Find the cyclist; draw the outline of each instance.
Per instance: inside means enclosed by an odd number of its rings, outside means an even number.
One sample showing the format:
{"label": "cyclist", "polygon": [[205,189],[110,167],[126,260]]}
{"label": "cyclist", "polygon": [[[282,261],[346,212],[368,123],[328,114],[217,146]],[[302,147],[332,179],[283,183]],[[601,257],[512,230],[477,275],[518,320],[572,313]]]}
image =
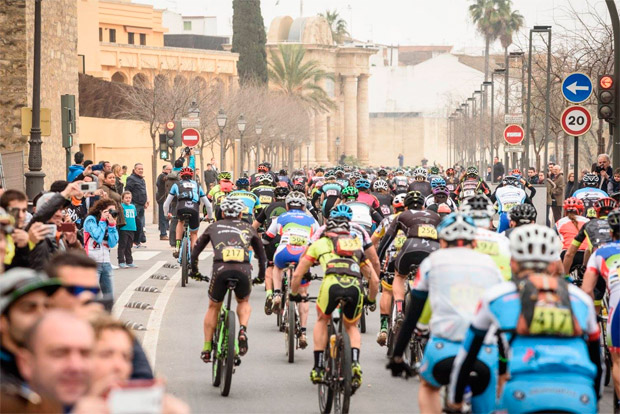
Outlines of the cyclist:
{"label": "cyclist", "polygon": [[618,260],[620,253],[620,210],[614,210],[609,213],[607,220],[611,230],[612,241],[601,246],[589,259],[581,288],[593,298],[595,289],[600,277],[604,278],[609,295],[609,299],[607,308],[608,312],[607,329],[607,345],[610,352],[613,365],[612,373],[615,391],[616,395],[620,395],[620,329],[618,307],[620,300],[620,277],[618,270],[620,263]]}
{"label": "cyclist", "polygon": [[[412,302],[407,311],[407,316],[399,333],[389,367],[395,376],[409,370],[402,357],[426,303],[430,299],[432,315],[430,322],[431,337],[425,349],[420,368],[421,384],[418,397],[420,412],[441,412],[440,387],[448,385],[451,381],[450,374],[452,365],[476,310],[476,305],[486,289],[502,282],[502,278],[495,264],[489,257],[474,250],[477,230],[472,218],[458,212],[448,215],[437,227],[442,248],[430,254],[420,266],[411,295]],[[475,363],[475,370],[478,375],[472,384],[473,396],[472,400],[473,412],[491,412],[495,407],[495,390],[496,378],[493,374],[497,365],[498,355],[497,348],[491,336],[485,345],[485,351]]]}
{"label": "cyclist", "polygon": [[223,219],[210,225],[200,237],[192,251],[191,261],[194,274],[198,272],[198,256],[210,242],[213,248],[213,266],[209,292],[210,299],[207,312],[204,319],[204,345],[201,354],[201,359],[206,363],[211,362],[212,340],[221,306],[227,292],[229,278],[237,279],[237,284],[234,290],[238,305],[236,310],[238,315],[240,328],[238,335],[239,356],[246,355],[248,348],[248,339],[247,330],[251,309],[249,298],[251,291],[251,267],[248,250],[252,248],[259,261],[258,278],[264,278],[266,263],[265,253],[260,239],[255,230],[246,222],[241,219],[245,205],[239,198],[227,197],[221,203],[221,208]]}
{"label": "cyclist", "polygon": [[[510,175],[518,179],[520,184],[520,188],[526,189],[530,191],[530,193],[528,196],[529,199],[532,200],[536,193],[536,189],[535,188],[530,182],[523,178],[523,176],[520,170],[518,169],[513,169]],[[503,185],[501,184],[501,182],[499,186]]]}
{"label": "cyclist", "polygon": [[164,214],[170,218],[173,214],[169,211],[171,203],[176,196],[177,204],[175,215],[178,219],[176,230],[176,245],[172,255],[178,259],[180,245],[183,238],[184,228],[182,219],[182,215],[189,214],[190,243],[193,249],[196,242],[200,222],[199,213],[200,202],[206,207],[208,218],[212,218],[213,214],[212,206],[205,194],[201,186],[193,179],[194,175],[194,171],[188,167],[183,167],[179,173],[181,180],[177,183],[173,184],[163,206]]}
{"label": "cyclist", "polygon": [[257,213],[268,206],[273,200],[274,196],[274,184],[273,177],[267,173],[254,177],[257,183],[253,188],[252,191],[258,198],[260,205],[257,209]]}
{"label": "cyclist", "polygon": [[360,225],[370,234],[375,225],[381,222],[383,218],[378,212],[362,202],[358,201],[359,191],[354,187],[350,186],[343,189],[341,193],[342,202],[350,207],[353,212],[353,217],[352,221]]}
{"label": "cyclist", "polygon": [[243,220],[252,225],[254,217],[254,212],[259,209],[261,205],[257,195],[249,191],[249,179],[245,178],[240,178],[236,181],[236,185],[237,189],[231,192],[228,196],[238,198],[243,201],[246,207],[243,213]]}
{"label": "cyclist", "polygon": [[380,179],[376,179],[372,185],[373,189],[373,194],[379,202],[380,213],[385,217],[392,214],[392,204],[393,198],[390,192],[389,186],[386,180]]}
{"label": "cyclist", "polygon": [[[307,200],[304,194],[293,190],[287,195],[285,200],[287,212],[280,215],[271,223],[264,236],[267,240],[280,236],[280,242],[274,254],[274,262],[273,281],[274,291],[272,299],[272,312],[278,312],[282,304],[281,290],[282,286],[282,275],[284,270],[290,263],[297,264],[310,242],[311,238],[318,230],[319,226],[315,219],[305,211]],[[306,328],[308,313],[308,306],[307,302],[300,305],[299,309],[301,329],[300,346],[305,349],[306,343]],[[303,284],[303,293],[306,293],[309,280]],[[265,305],[269,305],[269,296]]]}
{"label": "cyclist", "polygon": [[511,233],[514,229],[523,225],[532,224],[536,222],[537,216],[537,212],[534,206],[530,204],[520,204],[515,206],[510,210],[509,217],[509,228],[503,233],[505,237],[509,237]]}
{"label": "cyclist", "polygon": [[491,192],[486,182],[481,179],[478,174],[478,168],[474,166],[467,167],[467,169],[465,174],[455,190],[455,194],[459,201],[477,194],[481,193],[487,196],[490,196]]}
{"label": "cyclist", "polygon": [[531,203],[528,198],[524,190],[520,187],[521,185],[519,179],[513,176],[505,176],[501,184],[491,196],[491,200],[492,200],[497,202],[499,217],[499,222],[497,232],[501,233],[509,228],[509,211],[515,206],[527,202]]}
{"label": "cyclist", "polygon": [[510,346],[510,361],[500,361],[499,372],[502,382],[506,380],[501,399],[501,408],[510,413],[533,413],[552,412],[593,413],[597,411],[597,397],[600,390],[601,358],[599,340],[599,330],[592,301],[583,291],[559,278],[550,276],[547,272],[548,265],[559,255],[560,243],[553,230],[544,226],[530,224],[518,228],[512,232],[510,239],[512,259],[513,281],[491,287],[484,295],[453,365],[449,395],[449,400],[460,406],[466,384],[470,378],[470,372],[475,369],[474,364],[481,348],[491,326],[495,325],[503,337],[502,343],[508,342]]}
{"label": "cyclist", "polygon": [[350,185],[350,182],[348,178],[346,178],[344,169],[340,166],[336,166],[334,170],[336,175],[336,180],[339,185],[343,188]]}
{"label": "cyclist", "polygon": [[423,167],[416,167],[413,172],[414,181],[408,185],[407,192],[416,191],[420,192],[423,197],[429,196],[432,192],[431,184],[427,180],[427,170]]}
{"label": "cyclist", "polygon": [[[361,336],[357,326],[364,302],[368,303],[372,309],[375,305],[378,288],[378,278],[373,268],[366,259],[360,242],[350,231],[349,220],[344,216],[328,218],[324,235],[309,246],[295,271],[291,287],[291,299],[299,300],[300,285],[303,278],[313,264],[320,263],[325,273],[317,300],[318,319],[314,327],[314,366],[310,375],[311,381],[316,384],[324,380],[323,356],[327,343],[327,327],[332,313],[338,305],[341,298],[346,298],[346,305],[341,309],[344,325],[350,340],[352,355],[352,386],[354,391],[362,384],[362,372],[359,360],[361,344]],[[360,280],[362,275],[369,281],[369,297],[364,297]]]}
{"label": "cyclist", "polygon": [[449,189],[451,197],[455,198],[455,191],[459,183],[459,181],[456,177],[456,171],[452,168],[448,168],[446,171],[446,178],[445,176],[446,187]]}
{"label": "cyclist", "polygon": [[263,162],[259,164],[257,168],[257,172],[251,175],[249,179],[251,187],[253,188],[261,183],[259,179],[263,174],[268,172],[268,170],[264,162]]}
{"label": "cyclist", "polygon": [[[379,305],[380,309],[380,330],[377,337],[377,341],[381,346],[385,346],[387,342],[389,320],[391,303],[393,298],[392,291],[393,276],[395,269],[395,258],[406,240],[406,234],[401,230],[399,230],[394,240],[388,248],[386,255],[385,264],[382,268],[380,275],[381,285],[383,289]],[[385,235],[387,230],[395,218],[406,209],[404,202],[407,194],[399,194],[393,198],[392,205],[394,209],[394,213],[383,219],[371,237],[372,242],[376,249],[380,241]]]}
{"label": "cyclist", "polygon": [[340,199],[341,193],[343,187],[337,182],[336,173],[331,171],[326,174],[326,180],[325,182],[318,192],[320,195],[320,203],[322,210],[323,217],[329,217],[329,213],[334,206],[338,203]]}
{"label": "cyclist", "polygon": [[[433,180],[437,178],[441,178],[443,181],[443,177],[441,177],[439,167],[435,166],[431,166],[429,170],[428,180],[432,185]],[[444,180],[444,184],[445,186],[445,182]]]}
{"label": "cyclist", "polygon": [[403,318],[403,308],[405,280],[410,273],[432,252],[439,248],[436,226],[441,222],[438,213],[423,210],[424,199],[421,193],[417,191],[410,191],[404,201],[406,210],[393,220],[379,246],[379,261],[383,260],[389,247],[398,234],[399,229],[408,236],[395,260],[395,273],[392,288],[397,314],[397,324],[399,325]]}
{"label": "cyclist", "polygon": [[[574,239],[584,225],[588,223],[589,219],[582,217],[585,209],[583,201],[574,197],[570,197],[564,201],[563,206],[565,216],[556,222],[555,227],[562,243],[562,250],[561,257],[564,258],[566,253],[569,249]],[[580,267],[583,263],[584,252],[587,246],[583,243],[576,252],[573,261],[573,267],[578,264]]]}
{"label": "cyclist", "polygon": [[607,193],[599,188],[600,178],[596,173],[585,173],[582,179],[582,187],[574,192],[572,196],[583,201],[585,208],[587,217],[595,217],[594,204],[599,199],[608,197]]}
{"label": "cyclist", "polygon": [[364,178],[360,178],[355,183],[355,187],[358,191],[357,201],[361,202],[369,206],[371,209],[376,210],[380,208],[380,204],[378,199],[374,195],[370,194],[370,181]]}
{"label": "cyclist", "polygon": [[456,211],[457,207],[456,203],[450,197],[450,193],[448,189],[445,185],[439,185],[432,189],[433,194],[425,198],[425,208],[427,209],[433,206],[436,206],[430,209],[436,212],[438,207],[437,206],[441,204],[447,204],[452,211]]}
{"label": "cyclist", "polygon": [[219,206],[221,202],[229,193],[233,191],[233,184],[231,180],[232,177],[230,172],[219,172],[218,177],[219,183],[212,188],[207,195],[208,199],[212,202],[215,212],[216,219],[222,219],[221,214]]}

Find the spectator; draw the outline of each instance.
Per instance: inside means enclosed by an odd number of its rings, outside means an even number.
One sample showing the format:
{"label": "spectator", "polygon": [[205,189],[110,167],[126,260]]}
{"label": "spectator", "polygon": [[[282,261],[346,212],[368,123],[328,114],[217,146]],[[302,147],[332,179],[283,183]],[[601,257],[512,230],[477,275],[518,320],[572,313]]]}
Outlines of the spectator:
{"label": "spectator", "polygon": [[114,164],[112,167],[112,171],[114,172],[115,176],[115,189],[117,193],[121,194],[124,190],[124,184],[122,181],[122,176],[123,174],[121,166],[118,164]]}
{"label": "spectator", "polygon": [[116,247],[119,237],[116,225],[116,219],[119,213],[116,207],[116,203],[110,199],[101,199],[95,203],[89,212],[84,224],[84,231],[85,249],[89,257],[97,262],[97,271],[99,278],[99,283],[101,290],[104,295],[113,295],[112,268],[110,257],[110,249]]}
{"label": "spectator", "polygon": [[128,169],[126,165],[123,165],[121,168],[121,181],[123,185],[126,185],[126,181],[128,177],[127,171]]}
{"label": "spectator", "polygon": [[548,178],[552,179],[553,181],[554,175],[554,171],[553,166],[554,168],[555,164],[554,162],[549,162],[548,165],[547,174]]}
{"label": "spectator", "polygon": [[559,165],[555,165],[552,167],[553,177],[555,177],[551,181],[551,203],[553,215],[553,222],[555,222],[562,217],[562,211],[564,199],[565,183],[563,173],[561,168]]}
{"label": "spectator", "polygon": [[538,174],[536,173],[536,169],[533,167],[529,167],[528,170],[527,175],[528,173],[528,180],[530,184],[540,184],[538,178]]}
{"label": "spectator", "polygon": [[541,184],[546,184],[546,181],[545,176],[543,172],[539,172],[538,175],[538,183]]}
{"label": "spectator", "polygon": [[620,168],[619,168],[614,171],[613,177],[609,180],[609,182],[607,188],[605,189],[608,194],[612,194],[617,192],[620,191]]}
{"label": "spectator", "polygon": [[65,215],[70,218],[71,222],[73,222],[78,230],[78,238],[82,244],[83,242],[83,234],[81,231],[83,227],[83,224],[88,212],[85,201],[85,195],[81,191],[71,197],[71,201],[65,210]]}
{"label": "spectator", "polygon": [[502,178],[505,173],[505,169],[498,157],[494,157],[493,172],[493,182],[496,182],[502,179]]}
{"label": "spectator", "polygon": [[572,195],[579,187],[578,183],[575,182],[575,179],[574,172],[570,172],[568,175],[566,182],[564,199],[566,199],[572,197]]}
{"label": "spectator", "polygon": [[608,187],[609,181],[613,175],[613,170],[610,164],[610,159],[609,155],[605,154],[600,154],[597,159],[597,164],[593,165],[592,171],[596,173],[600,178],[598,187],[604,191],[606,191]]}
{"label": "spectator", "polygon": [[125,219],[125,226],[121,227],[119,231],[118,258],[119,267],[124,268],[128,267],[132,268],[137,266],[133,264],[132,249],[134,236],[136,229],[136,211],[135,206],[131,204],[132,198],[131,200],[132,195],[129,191],[125,191],[122,195],[122,202],[123,212]]}
{"label": "spectator", "polygon": [[[165,190],[166,198],[174,184],[178,183],[180,179],[179,175],[180,167],[177,170],[177,166],[182,166],[182,158],[175,161],[175,168],[169,173],[165,182]],[[169,223],[169,243],[171,247],[176,247],[176,233],[177,219],[175,215],[173,215]],[[172,200],[169,211],[175,213],[176,211],[177,201],[176,197]]]}
{"label": "spectator", "polygon": [[144,181],[144,168],[142,163],[136,163],[132,174],[127,179],[126,186],[126,190],[132,192],[132,199],[133,203],[136,208],[136,232],[134,240],[134,244],[136,248],[140,248],[142,244],[146,242],[146,237],[144,232],[145,222],[145,210],[149,205],[145,179]]}
{"label": "spectator", "polygon": [[204,182],[206,186],[206,192],[208,193],[217,183],[217,172],[213,165],[210,163],[208,163],[206,169],[203,173],[204,177]]}
{"label": "spectator", "polygon": [[74,154],[74,160],[75,164],[71,165],[69,168],[69,172],[67,176],[67,181],[70,182],[74,181],[79,175],[83,172],[85,167],[84,162],[84,155],[80,150]]}
{"label": "spectator", "polygon": [[118,223],[117,223],[119,227],[125,225],[124,215],[122,214],[121,199],[121,194],[116,191],[116,175],[112,172],[103,173],[104,177],[103,182],[102,191],[107,194],[107,199],[113,200],[116,204],[116,210],[120,213],[118,217]]}
{"label": "spectator", "polygon": [[485,181],[490,182],[491,182],[492,178],[492,167],[488,165],[486,175],[485,177]]}
{"label": "spectator", "polygon": [[20,350],[17,360],[20,373],[25,378],[29,388],[54,402],[63,406],[63,411],[69,412],[75,403],[87,393],[92,373],[92,352],[94,345],[94,333],[92,328],[87,322],[68,312],[60,310],[51,310],[38,320],[28,332],[25,339],[25,348]]}
{"label": "spectator", "polygon": [[167,194],[165,190],[166,188],[166,184],[165,182],[168,175],[172,170],[170,163],[165,163],[160,174],[157,178],[156,183],[156,200],[158,205],[158,209],[160,240],[168,240],[167,232],[169,231],[169,222],[167,218],[164,213],[163,207]]}
{"label": "spectator", "polygon": [[70,183],[62,192],[58,193],[51,192],[43,194],[38,200],[36,204],[36,211],[27,229],[28,230],[37,223],[42,223],[47,224],[46,228],[45,237],[32,248],[29,254],[30,267],[36,270],[43,270],[52,255],[58,251],[63,251],[70,248],[79,249],[83,249],[77,237],[77,229],[71,232],[59,232],[58,227],[64,222],[70,222],[71,218],[63,214],[64,209],[67,202],[72,197],[80,193],[76,183]]}

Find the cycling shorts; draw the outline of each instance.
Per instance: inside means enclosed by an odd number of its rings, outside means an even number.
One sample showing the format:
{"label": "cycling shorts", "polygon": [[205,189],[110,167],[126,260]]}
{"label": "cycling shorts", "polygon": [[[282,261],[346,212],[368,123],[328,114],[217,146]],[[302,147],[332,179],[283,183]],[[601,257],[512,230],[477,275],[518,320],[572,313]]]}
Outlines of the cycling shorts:
{"label": "cycling shorts", "polygon": [[316,303],[318,311],[325,315],[330,315],[339,304],[338,299],[344,297],[349,299],[341,311],[344,317],[347,322],[356,322],[361,316],[363,304],[363,296],[361,284],[358,278],[347,276],[338,276],[331,275],[325,276],[320,288]]}
{"label": "cycling shorts", "polygon": [[505,385],[501,400],[501,407],[509,413],[544,412],[597,413],[597,402],[592,379],[581,375],[555,372],[544,374],[524,374],[513,377]]}
{"label": "cycling shorts", "polygon": [[614,292],[609,296],[608,311],[608,319],[606,327],[606,331],[607,337],[606,336],[607,345],[611,352],[620,353],[620,292]]}
{"label": "cycling shorts", "polygon": [[186,214],[190,216],[189,221],[189,225],[190,231],[195,231],[199,229],[199,225],[200,223],[199,218],[199,214],[196,203],[189,201],[179,201],[176,212],[176,217],[181,220],[182,215]]}
{"label": "cycling shorts", "polygon": [[428,255],[440,247],[438,241],[416,238],[408,238],[396,257],[395,262],[396,271],[401,275],[406,276],[412,271],[411,267],[415,265],[419,265]]}
{"label": "cycling shorts", "polygon": [[[277,268],[283,269],[287,268],[290,263],[298,264],[302,257],[307,247],[308,246],[302,246],[284,245],[280,244],[276,250],[273,258],[274,264]],[[309,281],[302,279],[301,285],[304,286],[309,284]]]}
{"label": "cycling shorts", "polygon": [[[496,407],[495,395],[496,391],[496,373],[498,357],[497,347],[484,344],[472,369],[469,384],[473,396],[472,400],[473,412],[492,412]],[[455,342],[432,336],[425,348],[419,371],[420,376],[433,387],[438,388],[449,384],[453,362],[461,346],[460,342]]]}
{"label": "cycling shorts", "polygon": [[276,244],[273,240],[272,242],[263,245],[267,259],[270,265],[273,265],[274,255],[276,251]]}
{"label": "cycling shorts", "polygon": [[251,265],[248,263],[232,263],[214,262],[213,270],[209,288],[209,298],[214,302],[222,302],[228,290],[228,279],[234,279],[238,281],[234,290],[235,296],[239,299],[247,298],[250,294],[252,285],[251,278]]}

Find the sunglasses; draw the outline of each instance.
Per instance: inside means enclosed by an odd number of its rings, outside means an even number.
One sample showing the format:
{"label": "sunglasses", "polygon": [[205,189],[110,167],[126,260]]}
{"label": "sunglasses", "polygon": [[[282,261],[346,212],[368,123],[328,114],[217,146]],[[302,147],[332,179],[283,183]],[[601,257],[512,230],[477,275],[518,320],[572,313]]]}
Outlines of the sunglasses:
{"label": "sunglasses", "polygon": [[84,292],[90,292],[94,295],[98,295],[101,291],[99,287],[94,287],[75,285],[65,285],[63,286],[67,291],[67,292],[74,296],[77,296]]}

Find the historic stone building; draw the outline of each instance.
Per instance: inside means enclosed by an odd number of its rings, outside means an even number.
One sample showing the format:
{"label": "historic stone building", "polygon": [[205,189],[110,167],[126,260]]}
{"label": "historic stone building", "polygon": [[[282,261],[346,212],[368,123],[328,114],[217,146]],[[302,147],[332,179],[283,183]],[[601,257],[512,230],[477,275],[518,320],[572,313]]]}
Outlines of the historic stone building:
{"label": "historic stone building", "polygon": [[322,164],[335,163],[342,153],[357,158],[362,164],[370,163],[369,151],[370,147],[369,136],[368,84],[369,72],[369,57],[378,51],[365,45],[351,43],[343,45],[334,44],[330,28],[326,20],[319,16],[298,18],[294,20],[289,16],[282,16],[274,19],[270,26],[267,37],[267,50],[277,50],[279,43],[300,44],[306,49],[306,59],[317,61],[325,71],[333,75],[333,80],[327,79],[322,86],[335,103],[337,107],[331,111],[311,115],[310,142],[310,163]]}
{"label": "historic stone building", "polygon": [[[27,163],[28,153],[27,136],[21,136],[21,108],[32,106],[32,79],[34,23],[34,0],[3,0],[0,4],[0,39],[2,39],[2,53],[0,53],[0,77],[2,84],[0,98],[0,151],[2,157],[2,165],[7,187],[24,188],[24,167]],[[42,2],[41,93],[41,107],[51,109],[51,135],[42,137],[43,169],[46,175],[45,182],[46,188],[53,181],[65,177],[65,152],[61,145],[61,119],[60,94],[78,94],[77,23],[77,0],[54,0]]]}

